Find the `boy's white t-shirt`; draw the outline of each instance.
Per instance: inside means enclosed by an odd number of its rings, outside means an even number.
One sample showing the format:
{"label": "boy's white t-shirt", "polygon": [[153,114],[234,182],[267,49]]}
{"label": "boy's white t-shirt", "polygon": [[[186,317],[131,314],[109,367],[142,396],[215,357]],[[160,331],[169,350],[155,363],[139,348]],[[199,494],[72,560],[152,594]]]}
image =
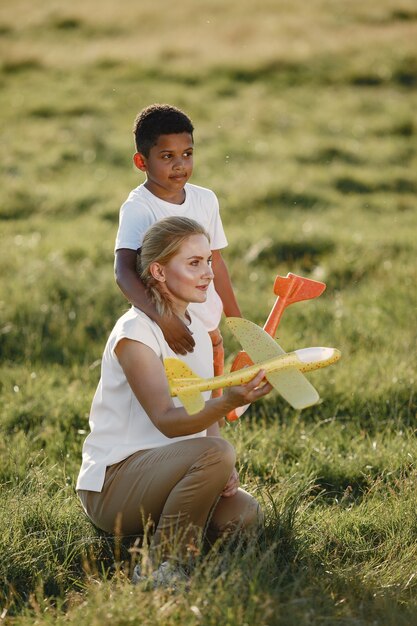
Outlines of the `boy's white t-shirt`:
{"label": "boy's white t-shirt", "polygon": [[[138,451],[167,445],[173,442],[207,435],[205,431],[187,436],[168,438],[154,425],[134,394],[114,351],[119,341],[124,338],[136,340],[150,347],[161,359],[174,356],[181,359],[198,375],[205,378],[213,377],[213,359],[212,344],[207,331],[197,319],[193,319],[190,328],[195,339],[195,351],[179,357],[169,348],[158,325],[137,308],[132,307],[116,323],[109,337],[103,354],[101,366],[101,377],[92,404],[89,421],[91,431],[84,442],[82,456],[82,463],[77,482],[76,489],[101,492],[107,467],[123,460]],[[175,396],[173,400],[175,406],[183,406]],[[203,392],[206,401],[212,392]]]}
{"label": "boy's white t-shirt", "polygon": [[[132,191],[120,209],[119,226],[116,238],[115,251],[124,248],[136,250],[142,246],[144,234],[152,224],[163,218],[173,216],[182,216],[191,218],[203,225],[210,237],[210,245],[212,250],[218,250],[227,246],[227,241],[220,216],[219,205],[216,195],[211,190],[188,183],[184,186],[185,194],[185,201],[180,205],[170,203],[159,198],[153,194],[142,184]],[[218,327],[223,309],[221,300],[214,287],[211,282],[207,294],[206,303],[190,304],[188,311],[202,322],[208,332]]]}

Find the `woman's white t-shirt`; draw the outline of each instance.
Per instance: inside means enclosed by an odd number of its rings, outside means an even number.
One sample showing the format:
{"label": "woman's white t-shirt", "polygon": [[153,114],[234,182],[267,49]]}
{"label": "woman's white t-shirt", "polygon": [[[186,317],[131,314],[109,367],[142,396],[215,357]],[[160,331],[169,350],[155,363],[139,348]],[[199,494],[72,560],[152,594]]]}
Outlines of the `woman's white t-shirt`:
{"label": "woman's white t-shirt", "polygon": [[[115,348],[121,339],[126,338],[138,341],[150,347],[161,359],[174,356],[181,359],[198,375],[205,378],[213,376],[213,357],[211,340],[206,330],[198,319],[193,319],[190,327],[195,343],[194,352],[180,357],[174,353],[166,342],[159,326],[137,308],[133,307],[116,322],[107,342],[102,359],[100,380],[92,404],[89,421],[91,431],[83,444],[82,463],[76,488],[100,492],[103,486],[106,468],[126,458],[137,451],[159,447],[190,438],[205,436],[207,431],[176,438],[167,438],[152,422],[134,394],[115,353]],[[173,401],[176,406],[182,406],[180,401],[174,396]],[[211,392],[203,392],[205,399],[209,399]]]}

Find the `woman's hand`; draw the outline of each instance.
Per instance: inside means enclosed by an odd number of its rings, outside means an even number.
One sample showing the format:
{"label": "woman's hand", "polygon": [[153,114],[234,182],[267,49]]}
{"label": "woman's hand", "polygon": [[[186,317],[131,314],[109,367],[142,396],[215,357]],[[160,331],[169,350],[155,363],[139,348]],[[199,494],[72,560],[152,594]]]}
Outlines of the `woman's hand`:
{"label": "woman's hand", "polygon": [[115,348],[115,352],[129,384],[134,394],[156,428],[162,432],[167,438],[172,438],[200,433],[210,427],[231,410],[239,406],[251,403],[270,392],[271,388],[269,384],[261,384],[265,374],[264,370],[260,371],[249,383],[229,388],[223,396],[209,400],[205,404],[204,408],[196,414],[189,415],[183,407],[175,407],[170,391],[163,363],[152,348],[138,341],[122,337]]}
{"label": "woman's hand", "polygon": [[234,468],[230,476],[228,481],[221,494],[222,497],[230,497],[235,495],[238,490],[240,482],[238,474],[236,469]]}
{"label": "woman's hand", "polygon": [[272,386],[267,382],[261,385],[262,381],[264,380],[265,374],[265,370],[260,370],[256,376],[246,384],[224,388],[224,399],[231,404],[230,405],[233,409],[248,404],[252,403],[266,395],[272,390]]}

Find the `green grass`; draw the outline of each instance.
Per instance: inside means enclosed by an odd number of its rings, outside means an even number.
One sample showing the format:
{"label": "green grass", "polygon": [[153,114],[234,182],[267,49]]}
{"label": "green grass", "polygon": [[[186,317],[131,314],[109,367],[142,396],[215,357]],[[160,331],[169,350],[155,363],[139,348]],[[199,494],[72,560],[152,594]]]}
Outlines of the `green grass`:
{"label": "green grass", "polygon": [[[409,626],[417,623],[416,402],[416,211],[417,12],[411,0],[337,3],[329,0],[238,2],[183,2],[174,8],[130,0],[122,4],[74,0],[67,8],[49,0],[39,6],[21,0],[0,8],[0,107],[3,132],[0,154],[2,159],[0,282],[0,621],[10,624],[174,624],[300,626],[315,624]],[[285,313],[277,335],[285,350],[312,345],[331,345],[343,350],[339,365],[310,375],[324,402],[299,414],[274,395],[251,409],[241,421],[225,428],[225,436],[236,446],[241,482],[262,501],[266,516],[265,528],[256,543],[215,551],[200,562],[188,594],[148,593],[127,581],[134,557],[129,544],[99,533],[84,516],[74,490],[91,399],[98,380],[101,353],[110,327],[127,306],[113,281],[113,249],[119,206],[140,179],[132,164],[132,122],[138,110],[153,101],[167,101],[184,108],[194,120],[196,147],[194,182],[216,190],[229,242],[225,255],[244,316],[263,325],[275,298],[272,289],[275,276],[291,271],[327,282],[327,290],[318,300],[294,305]],[[229,362],[239,346],[224,328]]]}

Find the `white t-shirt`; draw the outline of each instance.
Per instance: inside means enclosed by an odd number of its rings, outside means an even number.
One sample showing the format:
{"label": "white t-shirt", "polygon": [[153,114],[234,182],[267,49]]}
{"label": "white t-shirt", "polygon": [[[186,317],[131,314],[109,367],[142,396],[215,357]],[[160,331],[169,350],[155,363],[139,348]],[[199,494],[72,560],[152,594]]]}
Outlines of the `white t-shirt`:
{"label": "white t-shirt", "polygon": [[[101,492],[104,482],[106,467],[121,461],[137,451],[159,447],[178,441],[206,435],[206,431],[191,435],[174,438],[168,438],[155,426],[135,396],[114,351],[119,341],[124,338],[136,340],[150,347],[162,359],[169,356],[179,357],[168,346],[158,325],[137,308],[132,307],[116,323],[109,337],[102,357],[101,377],[92,404],[89,422],[91,432],[83,444],[82,463],[76,488]],[[213,355],[210,337],[198,319],[193,319],[190,327],[196,342],[194,352],[180,357],[196,374],[205,378],[213,376]],[[180,401],[174,396],[173,401],[176,406],[182,406]],[[211,392],[203,392],[205,399],[209,399]]]}
{"label": "white t-shirt", "polygon": [[[210,245],[212,250],[218,250],[227,246],[227,241],[220,218],[219,205],[216,195],[211,190],[188,183],[184,186],[186,200],[180,205],[170,203],[159,198],[153,194],[142,184],[132,191],[120,210],[119,225],[115,246],[115,251],[124,248],[136,250],[142,246],[144,234],[152,224],[163,218],[173,216],[182,216],[191,218],[203,225],[210,237]],[[202,322],[208,332],[218,327],[222,312],[222,302],[214,287],[211,282],[207,294],[206,303],[190,304],[188,311]]]}

